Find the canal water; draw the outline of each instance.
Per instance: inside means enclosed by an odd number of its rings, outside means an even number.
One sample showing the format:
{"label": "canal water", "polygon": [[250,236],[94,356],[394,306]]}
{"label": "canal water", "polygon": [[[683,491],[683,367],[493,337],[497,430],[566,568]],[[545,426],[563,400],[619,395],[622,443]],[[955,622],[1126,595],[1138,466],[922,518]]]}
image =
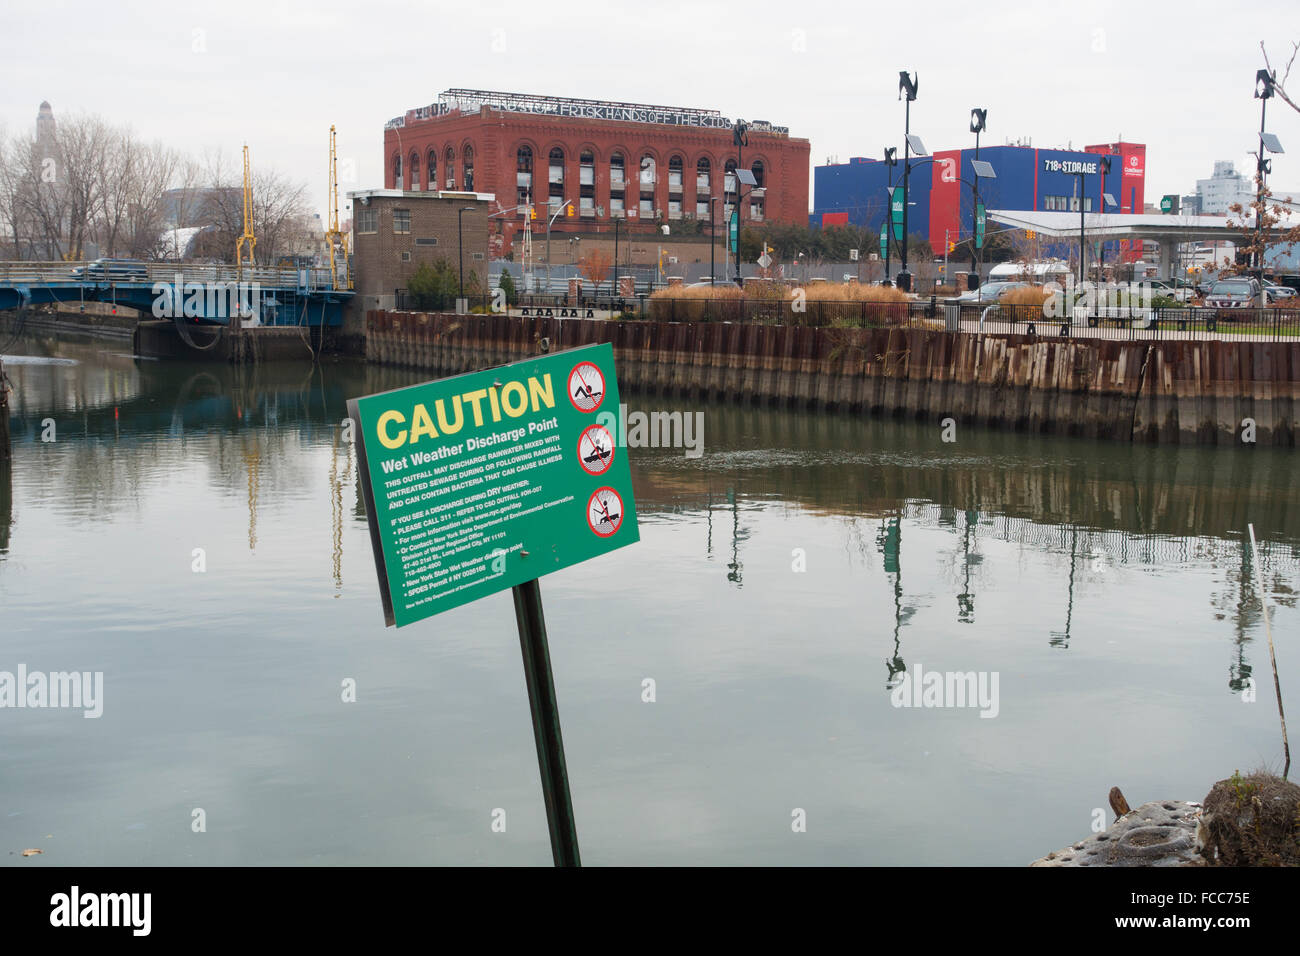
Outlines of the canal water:
{"label": "canal water", "polygon": [[[1087,835],[1114,784],[1130,801],[1201,798],[1217,778],[1281,763],[1280,732],[1246,523],[1259,535],[1284,691],[1300,714],[1296,595],[1300,537],[1293,453],[1269,449],[1176,450],[959,430],[946,444],[937,426],[629,395],[631,409],[703,412],[703,456],[667,448],[630,449],[641,543],[541,581],[583,861],[589,864],[1020,864]],[[501,594],[398,631],[384,628],[353,450],[340,433],[347,398],[418,382],[421,374],[340,362],[246,368],[139,361],[107,344],[30,341],[10,345],[4,366],[13,386],[14,463],[0,474],[0,672],[103,672],[98,719],[73,709],[0,708],[0,864],[550,864],[550,852],[511,598]],[[928,699],[892,689],[925,673],[974,673],[988,694],[982,706],[895,706]]]}

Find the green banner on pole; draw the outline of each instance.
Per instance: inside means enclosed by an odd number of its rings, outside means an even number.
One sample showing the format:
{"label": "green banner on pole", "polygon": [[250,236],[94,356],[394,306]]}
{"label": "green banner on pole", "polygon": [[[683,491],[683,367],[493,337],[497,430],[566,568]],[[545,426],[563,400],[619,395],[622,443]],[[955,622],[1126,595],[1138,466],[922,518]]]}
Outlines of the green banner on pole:
{"label": "green banner on pole", "polygon": [[904,195],[901,187],[894,187],[891,191],[890,201],[891,219],[893,226],[894,237],[897,242],[902,240],[903,221],[904,215]]}
{"label": "green banner on pole", "polygon": [[880,255],[883,260],[888,257],[888,223],[882,222],[879,239],[880,245]]}
{"label": "green banner on pole", "polygon": [[639,535],[626,449],[620,445],[619,405],[612,346],[603,343],[348,401],[349,413],[355,424],[360,476],[387,623],[400,627],[637,542]]}
{"label": "green banner on pole", "polygon": [[986,224],[986,217],[985,206],[981,203],[977,203],[975,207],[975,240],[976,248],[982,248],[984,243]]}
{"label": "green banner on pole", "polygon": [[728,239],[730,251],[733,255],[738,254],[738,209],[731,214],[729,222],[729,232]]}

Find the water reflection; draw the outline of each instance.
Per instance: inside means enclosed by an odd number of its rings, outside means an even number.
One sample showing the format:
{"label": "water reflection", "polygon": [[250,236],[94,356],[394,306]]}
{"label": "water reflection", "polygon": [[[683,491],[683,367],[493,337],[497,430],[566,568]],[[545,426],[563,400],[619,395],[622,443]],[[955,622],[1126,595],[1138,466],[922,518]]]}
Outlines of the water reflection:
{"label": "water reflection", "polygon": [[[1275,746],[1276,716],[1241,705],[1263,626],[1245,527],[1253,520],[1279,634],[1293,617],[1300,534],[1288,452],[1150,448],[967,431],[949,446],[927,425],[629,395],[630,408],[705,412],[705,456],[687,460],[680,449],[630,449],[643,542],[544,583],[575,791],[604,862],[1025,862],[1081,833],[1079,817],[1052,821],[1062,802],[1132,781],[1155,797],[1200,797],[1180,782],[1217,778]],[[199,780],[207,800],[227,807],[227,843],[159,844],[162,863],[233,846],[226,861],[320,862],[322,831],[354,862],[415,862],[434,844],[457,860],[547,861],[544,820],[527,843],[481,842],[481,800],[540,809],[508,596],[447,613],[423,628],[383,630],[352,442],[342,426],[347,398],[417,383],[420,373],[343,362],[242,368],[137,361],[99,347],[29,343],[34,359],[6,365],[15,384],[13,475],[0,468],[0,578],[12,659],[54,667],[112,664],[114,701],[94,742],[67,731],[15,738],[0,760],[0,803],[52,809],[67,826],[106,814],[58,775],[92,750],[101,776],[121,795],[124,831],[154,799],[168,820]],[[887,693],[906,672],[943,665],[1004,672],[1005,706],[996,722],[892,710]],[[793,851],[778,807],[813,804],[826,825]],[[1002,814],[1009,785],[1032,807],[1015,833],[968,824]],[[85,838],[112,862],[134,860],[129,837]],[[626,690],[655,676],[664,703],[649,709]],[[339,711],[338,680],[358,674],[362,703]],[[191,547],[208,548],[208,574],[190,574]],[[1163,745],[1154,753],[1131,727],[1154,727]],[[412,806],[432,821],[414,840]],[[56,422],[57,441],[40,441],[45,419]],[[593,616],[592,594],[618,595]],[[0,835],[24,846],[7,817]],[[952,819],[953,793],[971,816]]]}

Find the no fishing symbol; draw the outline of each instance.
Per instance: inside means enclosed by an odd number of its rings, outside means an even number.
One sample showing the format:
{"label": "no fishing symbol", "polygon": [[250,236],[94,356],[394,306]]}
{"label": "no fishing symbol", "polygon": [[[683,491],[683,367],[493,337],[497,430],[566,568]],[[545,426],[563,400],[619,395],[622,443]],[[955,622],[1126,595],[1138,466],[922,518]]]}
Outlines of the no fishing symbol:
{"label": "no fishing symbol", "polygon": [[614,489],[607,487],[602,487],[592,494],[587,507],[587,520],[593,532],[601,537],[610,537],[621,527],[623,516],[623,505],[620,497]]}
{"label": "no fishing symbol", "polygon": [[576,409],[582,412],[594,412],[600,405],[605,395],[605,384],[603,375],[597,366],[589,362],[582,362],[575,366],[569,375],[568,388],[569,399]]}
{"label": "no fishing symbol", "polygon": [[608,430],[600,425],[591,425],[581,433],[578,444],[578,452],[579,462],[584,470],[591,475],[599,475],[605,472],[613,462],[614,454],[614,441]]}

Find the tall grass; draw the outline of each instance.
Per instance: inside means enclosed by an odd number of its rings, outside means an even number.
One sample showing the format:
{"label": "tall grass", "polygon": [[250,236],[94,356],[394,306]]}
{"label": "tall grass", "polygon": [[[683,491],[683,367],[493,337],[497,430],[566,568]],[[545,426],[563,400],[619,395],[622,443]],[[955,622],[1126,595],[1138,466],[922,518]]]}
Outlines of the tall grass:
{"label": "tall grass", "polygon": [[857,284],[816,284],[800,289],[778,282],[751,283],[744,290],[734,285],[690,288],[674,287],[653,292],[649,300],[649,318],[660,321],[701,322],[725,322],[764,321],[786,324],[818,326],[839,325],[894,325],[907,323],[909,296],[898,288]]}

